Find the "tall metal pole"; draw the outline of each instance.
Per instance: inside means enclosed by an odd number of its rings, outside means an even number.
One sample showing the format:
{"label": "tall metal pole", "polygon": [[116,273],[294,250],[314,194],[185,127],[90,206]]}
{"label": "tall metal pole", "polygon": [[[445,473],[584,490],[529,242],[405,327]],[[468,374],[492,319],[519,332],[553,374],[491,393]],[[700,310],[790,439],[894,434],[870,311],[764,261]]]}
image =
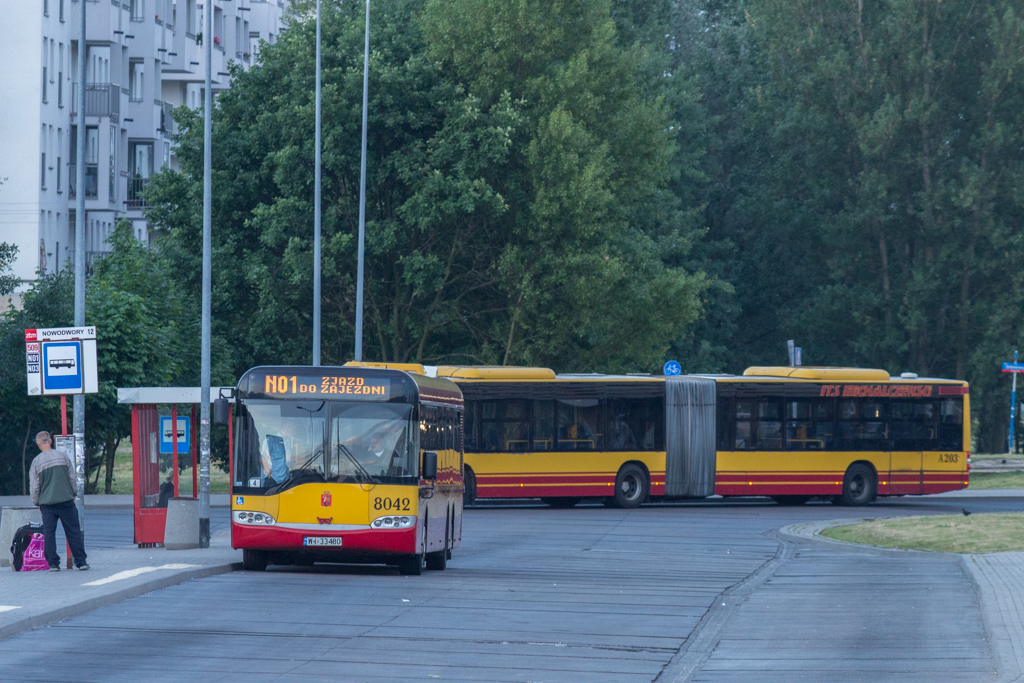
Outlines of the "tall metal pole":
{"label": "tall metal pole", "polygon": [[[85,241],[85,172],[84,168],[86,133],[85,119],[86,65],[87,54],[86,37],[86,0],[80,0],[80,24],[78,47],[77,121],[76,160],[76,189],[74,301],[74,325],[82,328],[85,324],[85,276],[86,272]],[[85,476],[85,394],[76,394],[73,398],[73,431],[76,478],[76,505],[83,534],[85,530],[84,511]]]}
{"label": "tall metal pole", "polygon": [[355,360],[362,361],[363,311],[363,292],[364,270],[366,168],[367,140],[368,80],[369,32],[370,22],[370,0],[366,0],[363,89],[362,112],[362,135],[360,189],[357,283],[355,346]]}
{"label": "tall metal pole", "polygon": [[204,50],[205,54],[203,217],[202,260],[201,359],[200,434],[200,466],[199,489],[200,547],[208,549],[210,542],[210,436],[211,314],[211,241],[212,203],[212,88],[213,0],[205,0]]}
{"label": "tall metal pole", "polygon": [[[1010,421],[1009,434],[1009,444],[1008,449],[1009,455],[1013,455],[1015,451],[1015,445],[1014,441],[1015,427],[1016,395],[1016,383],[1018,372],[1013,372],[1011,399]],[[1014,351],[1014,365],[1018,360],[1018,352]]]}
{"label": "tall metal pole", "polygon": [[316,35],[316,73],[315,96],[315,183],[314,198],[314,272],[313,285],[314,289],[313,314],[313,338],[312,361],[313,366],[320,366],[321,288],[321,0],[317,0]]}

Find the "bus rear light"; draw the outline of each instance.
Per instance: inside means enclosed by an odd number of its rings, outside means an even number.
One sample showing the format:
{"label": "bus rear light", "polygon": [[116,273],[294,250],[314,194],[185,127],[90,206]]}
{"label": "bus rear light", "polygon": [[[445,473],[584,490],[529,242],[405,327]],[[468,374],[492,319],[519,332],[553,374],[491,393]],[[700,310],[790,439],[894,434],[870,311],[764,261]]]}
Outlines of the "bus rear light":
{"label": "bus rear light", "polygon": [[235,512],[235,521],[241,524],[252,525],[274,525],[276,522],[271,516],[265,513],[240,511]]}
{"label": "bus rear light", "polygon": [[375,519],[370,526],[375,529],[404,529],[413,527],[416,523],[416,516],[386,516]]}
{"label": "bus rear light", "polygon": [[966,454],[966,470],[969,472],[971,469],[971,465],[972,461],[971,454],[972,453],[968,452]]}

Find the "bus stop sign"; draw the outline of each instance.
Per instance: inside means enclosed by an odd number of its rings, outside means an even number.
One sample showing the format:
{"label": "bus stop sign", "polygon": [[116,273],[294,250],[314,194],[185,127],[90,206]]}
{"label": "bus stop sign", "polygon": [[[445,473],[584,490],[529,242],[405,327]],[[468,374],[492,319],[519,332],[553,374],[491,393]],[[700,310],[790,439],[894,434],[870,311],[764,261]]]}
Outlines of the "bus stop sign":
{"label": "bus stop sign", "polygon": [[98,389],[96,338],[95,326],[76,328],[45,328],[25,330],[26,352],[27,389],[29,396],[96,393]]}
{"label": "bus stop sign", "polygon": [[1024,372],[1024,363],[1012,362],[1002,362],[1002,371],[1015,373]]}

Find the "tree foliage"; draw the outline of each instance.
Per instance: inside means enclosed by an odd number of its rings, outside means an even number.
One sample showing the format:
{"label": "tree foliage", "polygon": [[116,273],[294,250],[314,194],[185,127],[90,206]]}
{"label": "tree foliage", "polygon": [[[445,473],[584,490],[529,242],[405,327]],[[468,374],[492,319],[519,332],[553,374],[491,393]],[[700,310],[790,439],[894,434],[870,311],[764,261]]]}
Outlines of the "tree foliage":
{"label": "tree foliage", "polygon": [[[619,46],[610,3],[523,3],[488,32],[502,48],[484,56],[487,78],[470,58],[477,28],[503,15],[498,4],[405,2],[375,6],[372,24],[366,224],[365,356],[372,359],[421,362],[544,363],[567,369],[652,369],[697,315],[704,281],[674,262],[692,242],[693,222],[668,187],[677,171],[672,165],[679,147],[665,99],[652,88],[643,46]],[[234,73],[233,87],[219,96],[214,119],[214,251],[216,331],[231,351],[235,373],[260,362],[308,362],[311,345],[314,23],[297,14],[276,45],[266,46],[255,69]],[[362,81],[363,6],[352,3],[326,6],[323,17],[323,354],[326,362],[343,363],[353,350]],[[169,230],[165,253],[195,293],[200,224],[201,128],[197,114],[182,113],[181,173],[165,173],[153,185],[151,219]],[[517,41],[531,41],[524,68],[513,74]]]}
{"label": "tree foliage", "polygon": [[796,338],[812,363],[875,366],[972,380],[982,448],[999,449],[1005,424],[997,364],[1021,332],[1020,222],[1024,91],[1018,78],[1024,57],[1019,6],[1011,2],[892,0],[888,1],[698,3],[679,18],[678,26],[704,38],[693,52],[702,65],[711,109],[718,122],[714,188],[709,199],[709,244],[723,247],[737,297],[708,316],[726,319],[731,330],[722,341],[733,349],[737,364],[782,359],[785,339]]}

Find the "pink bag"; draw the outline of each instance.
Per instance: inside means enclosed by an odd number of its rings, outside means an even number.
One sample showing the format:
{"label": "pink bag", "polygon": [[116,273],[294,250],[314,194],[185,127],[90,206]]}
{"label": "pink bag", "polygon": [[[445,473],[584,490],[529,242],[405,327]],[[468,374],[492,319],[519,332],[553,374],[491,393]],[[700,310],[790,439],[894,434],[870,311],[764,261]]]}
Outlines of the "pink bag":
{"label": "pink bag", "polygon": [[44,535],[37,533],[33,533],[31,540],[23,555],[21,571],[33,571],[48,570],[49,566],[44,554]]}

